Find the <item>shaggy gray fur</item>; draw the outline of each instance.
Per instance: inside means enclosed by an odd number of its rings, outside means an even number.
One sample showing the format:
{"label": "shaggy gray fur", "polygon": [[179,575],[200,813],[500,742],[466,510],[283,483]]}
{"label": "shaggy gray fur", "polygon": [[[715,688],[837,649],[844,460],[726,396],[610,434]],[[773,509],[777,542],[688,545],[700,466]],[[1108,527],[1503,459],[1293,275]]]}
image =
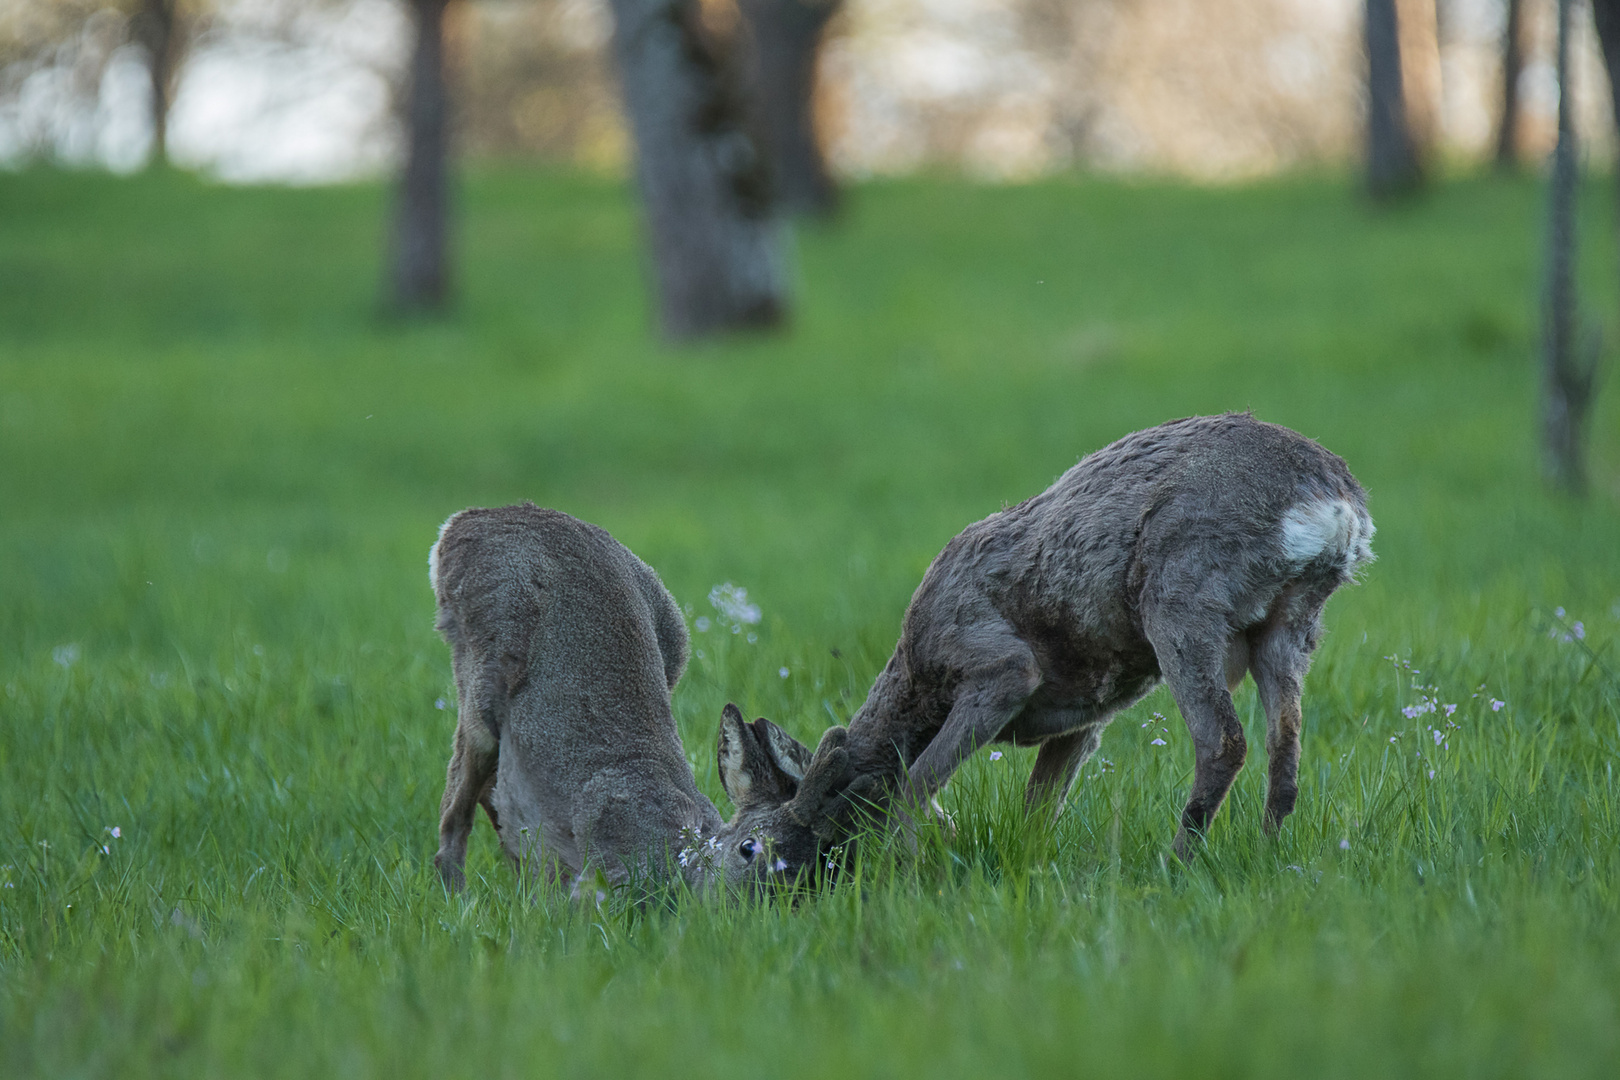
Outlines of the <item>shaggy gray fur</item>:
{"label": "shaggy gray fur", "polygon": [[1130,435],[1084,458],[1042,494],[966,528],[937,556],[910,602],[896,650],[837,745],[850,764],[835,786],[843,792],[819,814],[787,821],[769,804],[757,806],[735,823],[770,837],[779,851],[800,853],[841,835],[857,807],[885,811],[922,807],[967,756],[989,741],[1040,746],[1026,794],[1029,806],[1058,809],[1112,716],[1167,680],[1196,747],[1196,772],[1174,845],[1183,858],[1214,817],[1246,756],[1246,740],[1229,692],[1252,672],[1266,714],[1270,780],[1263,824],[1274,832],[1295,806],[1302,682],[1320,632],[1319,616],[1327,597],[1372,558],[1364,493],[1341,459],[1296,433],[1243,414],[1181,419]]}

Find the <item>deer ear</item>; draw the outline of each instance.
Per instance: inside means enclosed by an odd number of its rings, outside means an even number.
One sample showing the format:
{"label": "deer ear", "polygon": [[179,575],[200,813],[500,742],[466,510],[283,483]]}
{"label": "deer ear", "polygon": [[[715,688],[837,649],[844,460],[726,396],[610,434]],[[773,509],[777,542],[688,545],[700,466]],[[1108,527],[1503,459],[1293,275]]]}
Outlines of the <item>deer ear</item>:
{"label": "deer ear", "polygon": [[[791,798],[799,786],[797,776],[778,765],[768,728],[759,728],[759,724],[774,726],[764,719],[752,725],[745,722],[739,709],[729,702],[723,712],[717,743],[717,762],[722,784],[728,796],[738,808],[780,804]],[[782,734],[784,741],[793,742]]]}
{"label": "deer ear", "polygon": [[796,791],[812,759],[812,751],[767,718],[758,718],[752,724],[757,739],[769,755],[776,768],[791,782],[792,788]]}
{"label": "deer ear", "polygon": [[735,704],[729,703],[724,706],[718,734],[717,753],[718,770],[723,788],[733,803],[740,806],[752,788],[752,779],[746,767],[747,750],[752,741],[751,733],[747,728],[740,711]]}

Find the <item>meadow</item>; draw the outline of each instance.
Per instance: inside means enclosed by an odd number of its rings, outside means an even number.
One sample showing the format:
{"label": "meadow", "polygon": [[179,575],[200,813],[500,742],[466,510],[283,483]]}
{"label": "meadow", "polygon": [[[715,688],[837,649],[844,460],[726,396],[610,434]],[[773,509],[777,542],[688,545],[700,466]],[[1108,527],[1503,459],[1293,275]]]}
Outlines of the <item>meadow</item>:
{"label": "meadow", "polygon": [[[1593,496],[1581,503],[1544,490],[1535,448],[1537,285],[1544,195],[1536,179],[1456,179],[1399,208],[1375,211],[1332,175],[1216,189],[1077,177],[1002,188],[929,178],[860,185],[837,227],[800,229],[794,243],[798,305],[791,332],[671,350],[651,340],[634,203],[609,180],[487,166],[462,184],[456,312],[442,321],[392,321],[377,308],[383,188],[229,189],[170,172],[126,179],[42,170],[0,174],[0,1076],[917,1076],[1612,1076],[1620,1050],[1620,397],[1610,385],[1593,424]],[[729,813],[712,761],[720,707],[729,699],[808,740],[853,712],[892,648],[908,596],[939,547],[967,523],[1040,490],[1085,452],[1156,421],[1231,408],[1294,427],[1343,456],[1369,491],[1379,557],[1361,584],[1336,594],[1306,691],[1300,808],[1275,843],[1261,836],[1263,718],[1250,685],[1236,696],[1251,733],[1251,759],[1194,866],[1168,856],[1193,749],[1164,690],[1119,717],[1055,826],[1023,819],[1029,751],[976,757],[946,790],[957,833],[926,836],[917,857],[869,844],[857,873],[798,903],[573,906],[522,891],[480,820],[463,895],[446,896],[430,866],[454,711],[447,650],[434,634],[425,558],[439,523],[459,508],[531,499],[601,524],[659,570],[691,620],[694,656],[673,703],[699,784]],[[1606,180],[1583,193],[1583,266],[1589,315],[1615,335],[1614,198]],[[724,582],[746,589],[760,622],[726,624],[708,598]]]}

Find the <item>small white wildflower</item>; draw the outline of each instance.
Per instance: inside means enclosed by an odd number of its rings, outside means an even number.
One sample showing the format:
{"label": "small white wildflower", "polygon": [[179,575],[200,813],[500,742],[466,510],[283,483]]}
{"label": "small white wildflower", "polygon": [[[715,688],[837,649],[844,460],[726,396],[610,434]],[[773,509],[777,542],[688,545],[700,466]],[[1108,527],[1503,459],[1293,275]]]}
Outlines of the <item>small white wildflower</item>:
{"label": "small white wildflower", "polygon": [[704,633],[708,632],[711,626],[711,621],[709,617],[705,616],[698,616],[694,622],[694,628],[700,633]]}
{"label": "small white wildflower", "polygon": [[1161,738],[1155,738],[1150,745],[1159,746],[1167,745],[1167,742]]}
{"label": "small white wildflower", "polygon": [[1585,634],[1584,624],[1580,621],[1573,622],[1573,635],[1576,640],[1584,640]]}
{"label": "small white wildflower", "polygon": [[780,872],[784,871],[789,867],[785,859],[777,858],[773,863],[771,867],[774,872]]}
{"label": "small white wildflower", "polygon": [[1342,838],[1339,844],[1340,850],[1349,850],[1351,846],[1348,838]]}
{"label": "small white wildflower", "polygon": [[1490,707],[1493,713],[1501,710],[1506,705],[1505,701],[1495,699],[1491,699],[1490,703]]}
{"label": "small white wildflower", "polygon": [[1458,707],[1456,704],[1447,704],[1442,706],[1445,716],[1449,719],[1456,711]]}
{"label": "small white wildflower", "polygon": [[121,839],[121,828],[115,825],[108,830],[114,839]]}
{"label": "small white wildflower", "polygon": [[77,662],[81,655],[81,647],[75,643],[68,643],[52,648],[52,658],[55,663],[64,668],[70,667]]}
{"label": "small white wildflower", "polygon": [[435,708],[438,710],[444,710],[446,707],[446,702],[444,698],[440,697],[435,700]]}
{"label": "small white wildflower", "polygon": [[1304,871],[1302,867],[1298,865],[1290,864],[1285,867],[1285,869],[1292,871],[1303,876]]}
{"label": "small white wildflower", "polygon": [[1003,752],[998,750],[992,750],[989,755],[989,760],[994,761],[998,760],[1003,756]]}
{"label": "small white wildflower", "polygon": [[779,668],[778,672],[779,678],[785,679],[789,677],[790,673],[789,668],[785,666]]}
{"label": "small white wildflower", "polygon": [[1388,741],[1393,744],[1398,742],[1398,736],[1391,736]]}
{"label": "small white wildflower", "polygon": [[757,633],[751,632],[746,635],[746,641],[751,644],[757,643],[758,639]]}
{"label": "small white wildflower", "polygon": [[1561,605],[1555,608],[1554,613],[1556,617],[1561,619],[1565,617],[1566,611]]}
{"label": "small white wildflower", "polygon": [[105,855],[110,855],[110,850],[111,850],[109,845],[102,845],[100,851]]}
{"label": "small white wildflower", "polygon": [[1429,769],[1427,775],[1429,779],[1433,779],[1435,776],[1435,770]]}
{"label": "small white wildflower", "polygon": [[1444,732],[1438,729],[1431,729],[1435,745],[1438,746],[1443,743],[1445,736]]}
{"label": "small white wildflower", "polygon": [[709,603],[724,617],[738,623],[755,624],[761,622],[761,611],[759,607],[748,602],[747,589],[726,582],[711,589],[708,595]]}

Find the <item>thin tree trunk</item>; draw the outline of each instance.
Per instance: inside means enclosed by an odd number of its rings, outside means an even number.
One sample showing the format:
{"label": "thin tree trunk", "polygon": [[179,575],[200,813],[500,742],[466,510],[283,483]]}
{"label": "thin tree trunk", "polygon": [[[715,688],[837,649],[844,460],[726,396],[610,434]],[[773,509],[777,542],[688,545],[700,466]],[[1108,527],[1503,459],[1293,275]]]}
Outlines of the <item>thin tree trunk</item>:
{"label": "thin tree trunk", "polygon": [[1570,0],[1558,0],[1557,74],[1560,91],[1558,114],[1558,139],[1551,170],[1543,325],[1543,443],[1545,470],[1551,483],[1572,494],[1584,493],[1586,483],[1584,434],[1595,373],[1597,351],[1577,341],[1579,318],[1575,279],[1575,223],[1578,167],[1569,74],[1569,38]]}
{"label": "thin tree trunk", "polygon": [[[1599,41],[1611,92],[1612,115],[1616,125],[1620,128],[1620,0],[1591,0],[1594,23]],[[1620,180],[1620,167],[1616,168],[1616,177]],[[1616,190],[1620,193],[1620,185]]]}
{"label": "thin tree trunk", "polygon": [[1615,77],[1620,74],[1620,0],[1591,0],[1593,19],[1610,83],[1611,99],[1616,119],[1620,123],[1620,88]]}
{"label": "thin tree trunk", "polygon": [[416,33],[405,110],[406,158],[397,191],[390,265],[390,300],[397,310],[405,312],[442,309],[448,298],[449,271],[447,266],[449,97],[444,68],[444,17],[448,0],[411,0]]}
{"label": "thin tree trunk", "polygon": [[1519,163],[1520,143],[1520,118],[1518,86],[1523,66],[1522,44],[1523,0],[1508,0],[1502,42],[1502,102],[1496,141],[1495,166],[1501,172],[1515,171]]}
{"label": "thin tree trunk", "polygon": [[836,208],[839,192],[827,169],[814,126],[813,109],[817,60],[823,32],[843,0],[739,0],[738,5],[746,30],[748,103],[751,129],[768,161],[776,204],[788,213],[828,217]]}
{"label": "thin tree trunk", "polygon": [[721,46],[701,23],[699,0],[609,0],[614,18],[613,39],[627,113],[636,148],[636,178],[645,207],[662,333],[671,340],[687,339],[730,329],[776,325],[784,319],[787,304],[780,252],[781,228],[772,216],[766,166],[747,133],[743,106]]}
{"label": "thin tree trunk", "polygon": [[1377,198],[1385,198],[1414,188],[1421,183],[1421,171],[1408,123],[1401,67],[1399,32],[1395,0],[1366,0],[1365,30],[1368,66],[1367,185],[1370,194]]}
{"label": "thin tree trunk", "polygon": [[147,52],[150,89],[149,115],[152,133],[152,142],[148,165],[161,165],[167,162],[167,116],[171,101],[174,74],[180,52],[181,34],[174,0],[141,0],[141,5],[134,18],[132,28],[134,36]]}

